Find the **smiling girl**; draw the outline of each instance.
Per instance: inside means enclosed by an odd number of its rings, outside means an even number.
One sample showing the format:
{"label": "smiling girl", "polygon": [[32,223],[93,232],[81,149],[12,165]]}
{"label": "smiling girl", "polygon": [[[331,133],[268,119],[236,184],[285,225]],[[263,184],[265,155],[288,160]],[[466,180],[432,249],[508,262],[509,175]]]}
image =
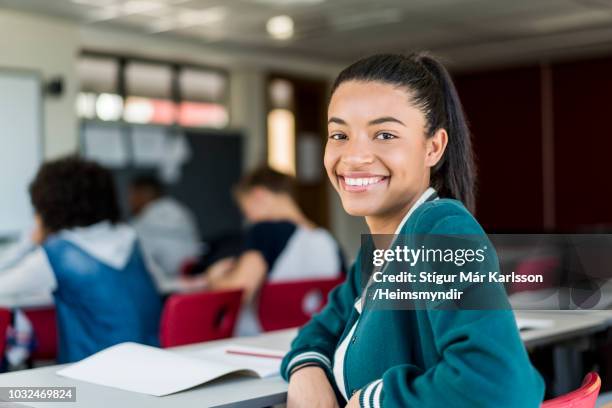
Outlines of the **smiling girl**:
{"label": "smiling girl", "polygon": [[[281,372],[289,382],[288,403],[289,407],[370,407],[538,407],[544,394],[543,380],[529,362],[511,310],[373,310],[362,308],[360,258],[366,255],[360,253],[346,281],[332,292],[326,308],[301,329],[282,365]],[[351,216],[364,216],[371,234],[485,234],[473,216],[475,173],[469,132],[456,91],[448,73],[435,59],[423,54],[406,55],[377,55],[359,61],[342,71],[334,83],[328,111],[328,140],[324,161],[329,178],[340,197],[344,208]]]}

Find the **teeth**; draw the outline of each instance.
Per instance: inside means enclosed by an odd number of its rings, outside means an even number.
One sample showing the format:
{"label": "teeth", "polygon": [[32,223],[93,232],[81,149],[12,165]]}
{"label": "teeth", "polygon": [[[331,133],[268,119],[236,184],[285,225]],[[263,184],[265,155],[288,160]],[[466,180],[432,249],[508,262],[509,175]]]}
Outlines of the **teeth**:
{"label": "teeth", "polygon": [[347,185],[354,186],[366,186],[371,184],[375,184],[382,180],[382,177],[359,178],[351,178],[345,177],[345,182]]}

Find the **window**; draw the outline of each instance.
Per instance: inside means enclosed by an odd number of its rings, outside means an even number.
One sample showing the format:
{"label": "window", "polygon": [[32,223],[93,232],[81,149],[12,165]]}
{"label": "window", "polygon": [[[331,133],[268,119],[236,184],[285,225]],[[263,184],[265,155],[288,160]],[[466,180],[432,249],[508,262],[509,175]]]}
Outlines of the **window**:
{"label": "window", "polygon": [[179,105],[179,110],[178,123],[183,126],[192,127],[201,126],[205,126],[217,128],[222,128],[227,126],[229,121],[229,115],[224,102],[228,91],[227,78],[219,72],[199,70],[187,68],[181,71],[179,77],[180,94],[183,100]]}
{"label": "window", "polygon": [[296,158],[295,145],[296,141],[295,120],[295,115],[291,109],[293,105],[293,86],[289,81],[282,79],[275,79],[270,82],[268,87],[269,97],[272,109],[268,113],[267,121],[268,137],[267,135],[268,149],[268,165],[278,171],[290,175],[295,176],[296,172]]}
{"label": "window", "polygon": [[150,124],[171,125],[175,123],[177,118],[176,107],[172,97],[172,86],[173,76],[172,67],[168,65],[136,62],[130,62],[126,64],[125,73],[126,94],[125,111],[123,117],[125,121],[132,123]]}
{"label": "window", "polygon": [[293,112],[287,109],[274,109],[269,112],[267,121],[268,129],[268,163],[270,167],[280,172],[290,175],[295,176],[296,172],[295,153],[295,121]]}
{"label": "window", "polygon": [[106,93],[118,93],[119,63],[117,59],[102,57],[94,57],[84,56],[79,59],[77,66],[77,70],[81,84],[81,91],[84,92],[97,94]]}
{"label": "window", "polygon": [[173,78],[172,67],[168,65],[133,62],[127,62],[125,70],[126,92],[127,95],[164,99],[172,99],[172,82]]}
{"label": "window", "polygon": [[81,91],[77,97],[76,106],[78,116],[82,118],[93,119],[97,118],[106,121],[115,121],[121,119],[123,108],[123,99],[119,94],[118,84],[119,76],[119,61],[112,58],[91,56],[93,57],[82,57],[78,62],[77,69],[81,84]]}
{"label": "window", "polygon": [[79,117],[87,120],[122,121],[138,124],[174,125],[192,127],[226,128],[229,124],[228,93],[229,92],[228,75],[224,71],[202,67],[184,66],[162,62],[85,53],[79,58],[78,69],[81,82],[81,91],[77,97],[76,108]]}

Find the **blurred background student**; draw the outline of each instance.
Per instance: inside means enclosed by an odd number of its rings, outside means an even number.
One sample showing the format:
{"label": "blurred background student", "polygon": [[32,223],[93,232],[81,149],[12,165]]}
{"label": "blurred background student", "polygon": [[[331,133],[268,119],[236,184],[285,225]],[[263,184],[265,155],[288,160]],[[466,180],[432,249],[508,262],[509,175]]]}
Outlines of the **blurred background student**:
{"label": "blurred background student", "polygon": [[128,197],[130,212],[133,217],[132,223],[145,254],[158,268],[152,268],[152,272],[159,288],[162,289],[172,284],[180,274],[182,267],[199,256],[201,247],[200,236],[195,218],[191,211],[181,203],[165,193],[163,185],[157,177],[146,175],[141,175],[132,179],[130,183]]}
{"label": "blurred background student", "polygon": [[38,172],[30,187],[30,194],[35,213],[36,226],[31,239],[39,246],[10,268],[6,268],[0,276],[0,297],[26,293],[52,292],[56,309],[59,338],[59,362],[77,361],[114,344],[131,341],[154,345],[158,343],[158,330],[161,301],[144,262],[134,230],[119,220],[119,212],[112,175],[100,165],[73,157],[68,157],[45,163]]}
{"label": "blurred background student", "polygon": [[318,226],[306,217],[295,200],[295,182],[293,178],[267,167],[260,167],[244,177],[235,188],[235,197],[245,217],[250,224],[245,238],[244,251],[237,259],[226,258],[217,262],[211,266],[200,276],[191,279],[192,285],[216,289],[240,288],[244,290],[245,305],[236,330],[239,335],[247,335],[259,333],[260,329],[252,307],[257,292],[265,282],[272,282],[330,278],[336,278],[343,274],[344,264],[340,247],[328,231]]}

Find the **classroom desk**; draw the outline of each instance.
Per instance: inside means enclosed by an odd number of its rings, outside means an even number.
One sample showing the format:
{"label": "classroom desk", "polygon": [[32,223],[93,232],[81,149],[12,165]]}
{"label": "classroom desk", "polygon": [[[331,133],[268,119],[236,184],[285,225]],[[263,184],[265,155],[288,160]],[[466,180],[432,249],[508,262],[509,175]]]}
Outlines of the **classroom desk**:
{"label": "classroom desk", "polygon": [[[536,328],[532,328],[528,330],[521,331],[521,337],[526,347],[544,346],[577,338],[585,337],[597,332],[603,331],[612,326],[612,311],[538,311],[527,310],[523,311],[514,311],[518,321],[533,321]],[[540,322],[552,322],[548,327],[538,327]]]}
{"label": "classroom desk", "polygon": [[9,309],[24,308],[30,309],[35,308],[39,308],[54,307],[54,301],[52,295],[48,293],[41,293],[39,294],[34,294],[6,297],[8,296],[0,297],[0,307]]}
{"label": "classroom desk", "polygon": [[[0,387],[13,386],[77,386],[77,403],[54,403],[46,402],[22,404],[18,406],[42,407],[105,408],[110,406],[119,407],[129,406],[137,408],[212,407],[264,407],[285,402],[287,385],[280,377],[261,379],[237,376],[220,380],[182,392],[163,397],[155,397],[96,385],[61,377],[55,374],[60,366],[52,366],[36,369],[16,372],[0,375]],[[516,315],[518,319],[525,319],[539,322],[546,321],[552,322],[548,327],[530,329],[520,334],[527,347],[547,345],[587,336],[612,326],[612,312],[592,312],[572,313],[553,311],[517,311]],[[288,350],[290,342],[297,332],[294,328],[280,331],[267,333],[257,337],[237,338],[173,348],[178,352],[198,350],[225,343],[232,343]]]}
{"label": "classroom desk", "polygon": [[[62,366],[55,366],[14,372],[0,375],[0,387],[25,386],[67,387],[76,386],[76,402],[55,403],[51,402],[19,403],[18,406],[55,408],[59,407],[86,408],[130,407],[137,408],[172,408],[176,407],[187,408],[220,407],[263,407],[283,403],[286,398],[287,384],[279,377],[260,379],[242,376],[227,377],[186,391],[162,397],[158,397],[115,389],[79,381],[59,376],[54,373]],[[264,347],[281,350],[288,350],[290,342],[295,335],[295,329],[288,329],[264,334],[260,336],[229,339],[173,348],[177,352],[198,350],[227,343]]]}
{"label": "classroom desk", "polygon": [[560,395],[578,387],[587,368],[584,364],[582,352],[596,344],[593,340],[594,336],[600,333],[606,333],[612,325],[612,311],[574,310],[561,311],[557,310],[537,311],[529,310],[527,311],[514,311],[518,321],[525,319],[537,322],[553,322],[549,326],[521,332],[521,337],[528,348],[543,346],[550,346],[552,361],[552,376],[551,381],[547,386],[552,395]]}

